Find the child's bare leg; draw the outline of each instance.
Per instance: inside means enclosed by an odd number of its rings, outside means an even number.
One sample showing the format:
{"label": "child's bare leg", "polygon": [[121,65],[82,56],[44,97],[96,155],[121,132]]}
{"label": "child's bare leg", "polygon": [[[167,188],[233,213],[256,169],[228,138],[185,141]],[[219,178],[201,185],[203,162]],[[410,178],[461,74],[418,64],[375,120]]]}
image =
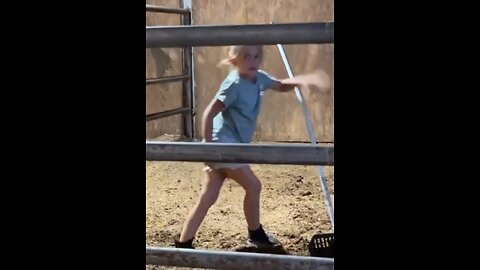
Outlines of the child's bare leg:
{"label": "child's bare leg", "polygon": [[202,188],[200,196],[198,201],[195,205],[190,211],[186,219],[179,241],[184,242],[193,239],[200,225],[204,219],[210,207],[214,204],[218,197],[221,188],[225,178],[225,176],[217,171],[211,170],[206,172],[206,176],[202,184]]}
{"label": "child's bare leg", "polygon": [[260,198],[261,190],[262,186],[260,181],[253,172],[249,166],[244,166],[235,170],[231,169],[225,169],[226,175],[241,185],[244,189],[246,193],[244,200],[244,211],[246,219],[248,225],[248,229],[253,231],[259,229],[260,225],[260,219],[259,210]]}
{"label": "child's bare leg", "polygon": [[248,232],[249,236],[247,241],[247,245],[252,244],[257,247],[270,247],[275,245],[278,241],[272,236],[266,234],[260,223],[260,197],[262,186],[260,180],[255,175],[249,166],[244,166],[235,170],[229,169],[225,169],[226,175],[241,185],[246,191],[244,202],[244,211],[248,226]]}

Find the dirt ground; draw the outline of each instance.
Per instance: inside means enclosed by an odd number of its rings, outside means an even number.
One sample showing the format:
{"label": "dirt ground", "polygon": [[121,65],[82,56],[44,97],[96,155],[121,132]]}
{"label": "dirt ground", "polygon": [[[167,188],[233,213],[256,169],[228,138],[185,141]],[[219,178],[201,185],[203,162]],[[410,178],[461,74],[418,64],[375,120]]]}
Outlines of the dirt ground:
{"label": "dirt ground", "polygon": [[[287,251],[294,255],[308,255],[308,244],[312,236],[317,233],[330,232],[331,228],[322,192],[317,166],[283,165],[261,165],[253,164],[252,168],[262,182],[263,186],[261,200],[261,221],[266,231],[275,234]],[[173,238],[179,234],[188,211],[196,202],[204,175],[202,163],[182,162],[166,162],[146,161],[146,246],[173,247]],[[241,186],[232,180],[226,179],[216,204],[211,208],[197,234],[194,244],[198,249],[234,251],[236,247],[244,244],[247,239],[247,227],[243,212],[243,203],[244,191]],[[332,197],[334,201],[334,167],[325,167]],[[192,269],[154,266],[147,266],[147,269]]]}

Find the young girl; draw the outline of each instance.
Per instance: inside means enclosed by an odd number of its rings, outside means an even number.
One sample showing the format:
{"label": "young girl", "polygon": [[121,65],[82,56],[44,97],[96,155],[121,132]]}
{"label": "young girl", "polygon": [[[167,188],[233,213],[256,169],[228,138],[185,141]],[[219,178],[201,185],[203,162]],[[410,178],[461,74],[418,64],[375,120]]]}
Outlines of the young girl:
{"label": "young girl", "polygon": [[[281,92],[286,92],[297,86],[314,83],[319,80],[317,75],[305,75],[283,80],[277,80],[258,68],[262,61],[263,51],[261,46],[231,46],[228,50],[228,58],[222,62],[230,64],[233,68],[221,85],[215,97],[206,108],[202,120],[202,129],[205,142],[232,143],[250,143],[254,134],[263,96],[265,90],[272,89]],[[192,208],[187,217],[179,239],[175,241],[175,247],[180,248],[193,248],[192,244],[197,231],[209,209],[216,201],[225,178],[229,178],[240,184],[245,189],[244,212],[248,228],[248,237],[247,246],[252,244],[257,247],[271,247],[279,243],[274,237],[265,233],[260,221],[259,211],[260,197],[262,185],[248,164],[213,163],[205,165],[205,175],[200,196],[196,205]]]}

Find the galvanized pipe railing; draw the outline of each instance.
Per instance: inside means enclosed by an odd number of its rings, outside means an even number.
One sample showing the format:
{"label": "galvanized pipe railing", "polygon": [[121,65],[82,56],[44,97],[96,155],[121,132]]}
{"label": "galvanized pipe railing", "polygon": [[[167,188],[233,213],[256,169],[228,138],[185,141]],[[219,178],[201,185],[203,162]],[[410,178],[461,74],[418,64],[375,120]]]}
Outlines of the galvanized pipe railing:
{"label": "galvanized pipe railing", "polygon": [[232,270],[258,269],[265,270],[300,270],[304,269],[327,270],[334,270],[334,259],[302,256],[265,254],[257,253],[249,253],[226,251],[212,251],[185,249],[168,248],[150,247],[146,247],[146,265],[156,265],[185,267]]}

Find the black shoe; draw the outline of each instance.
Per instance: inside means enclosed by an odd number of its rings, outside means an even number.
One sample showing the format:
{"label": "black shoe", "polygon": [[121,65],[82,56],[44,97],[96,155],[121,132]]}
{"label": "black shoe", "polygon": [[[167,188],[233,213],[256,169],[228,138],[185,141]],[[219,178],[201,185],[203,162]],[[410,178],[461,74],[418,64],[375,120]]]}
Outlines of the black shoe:
{"label": "black shoe", "polygon": [[192,244],[193,243],[193,239],[189,240],[184,242],[182,242],[175,240],[175,247],[178,248],[191,249],[195,249]]}
{"label": "black shoe", "polygon": [[276,246],[281,245],[280,243],[273,235],[265,233],[262,226],[260,226],[260,228],[255,231],[249,231],[249,235],[246,246],[248,247],[263,248],[275,247]]}
{"label": "black shoe", "polygon": [[268,234],[267,233],[265,238],[251,238],[247,239],[246,247],[263,248],[269,248],[276,247],[281,245],[279,241],[272,235]]}

